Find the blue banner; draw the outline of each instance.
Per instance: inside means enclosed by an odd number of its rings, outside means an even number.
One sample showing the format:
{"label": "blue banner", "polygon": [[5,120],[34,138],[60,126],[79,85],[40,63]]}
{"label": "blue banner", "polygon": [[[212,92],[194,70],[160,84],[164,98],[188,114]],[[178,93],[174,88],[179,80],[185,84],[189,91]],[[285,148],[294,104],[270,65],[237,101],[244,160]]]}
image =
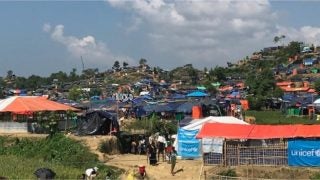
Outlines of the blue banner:
{"label": "blue banner", "polygon": [[288,165],[291,166],[300,166],[315,167],[319,167],[320,165],[320,141],[318,140],[289,140],[288,143]]}
{"label": "blue banner", "polygon": [[184,158],[196,158],[200,156],[200,142],[197,138],[196,140],[196,135],[197,135],[199,130],[191,130],[179,129],[178,132],[178,155]]}

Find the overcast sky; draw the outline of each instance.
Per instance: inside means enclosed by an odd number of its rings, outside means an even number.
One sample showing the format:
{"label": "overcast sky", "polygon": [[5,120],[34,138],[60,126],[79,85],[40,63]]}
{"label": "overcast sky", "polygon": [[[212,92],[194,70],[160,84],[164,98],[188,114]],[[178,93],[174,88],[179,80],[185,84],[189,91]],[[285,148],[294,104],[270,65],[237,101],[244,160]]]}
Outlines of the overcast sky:
{"label": "overcast sky", "polygon": [[148,64],[170,70],[176,67],[191,63],[195,67],[200,69],[218,66],[226,66],[227,61],[234,62],[266,47],[275,45],[273,41],[274,36],[285,35],[286,39],[282,43],[293,41],[303,41],[307,43],[319,44],[320,36],[320,22],[318,16],[320,9],[320,1],[295,1],[239,0],[235,1],[227,0],[175,0],[109,0],[90,2],[81,1],[34,2],[27,1],[21,2],[0,2],[0,76],[6,76],[8,70],[12,70],[16,75],[28,77],[33,74],[43,76],[47,76],[60,70],[68,73],[75,67],[79,73],[82,69],[81,56],[84,63],[85,68],[98,68],[100,72],[111,68],[117,59],[121,64],[125,61],[132,65],[138,65],[139,58],[146,58]]}

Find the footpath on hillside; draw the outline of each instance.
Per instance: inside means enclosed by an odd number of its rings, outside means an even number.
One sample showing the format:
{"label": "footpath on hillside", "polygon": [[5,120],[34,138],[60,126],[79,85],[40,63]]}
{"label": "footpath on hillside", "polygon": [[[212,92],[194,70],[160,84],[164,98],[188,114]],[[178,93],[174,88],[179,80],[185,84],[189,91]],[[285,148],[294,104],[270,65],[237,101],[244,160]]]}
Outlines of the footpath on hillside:
{"label": "footpath on hillside", "polygon": [[175,168],[175,174],[173,177],[170,171],[171,165],[170,163],[160,161],[156,166],[149,165],[146,155],[123,154],[121,155],[116,155],[108,156],[108,160],[106,162],[107,165],[114,166],[125,170],[125,172],[120,179],[127,179],[129,173],[133,172],[138,173],[138,165],[142,165],[146,167],[147,179],[154,180],[160,180],[164,179],[168,180],[172,179],[177,179],[192,180],[199,179],[202,164],[201,160],[179,160],[178,158]]}
{"label": "footpath on hillside", "polygon": [[200,173],[202,165],[201,159],[197,160],[182,160],[178,159],[175,168],[176,173],[173,177],[170,171],[171,165],[166,162],[162,162],[162,158],[159,163],[155,166],[149,165],[146,155],[125,154],[107,155],[100,152],[98,148],[100,142],[112,138],[112,136],[76,136],[70,135],[70,137],[79,140],[83,141],[90,149],[94,153],[98,155],[100,161],[105,162],[106,165],[111,166],[117,167],[123,169],[125,172],[120,179],[127,179],[130,172],[138,173],[138,166],[142,165],[146,167],[147,177],[146,179],[153,180],[160,180],[164,179],[169,180],[174,179],[195,180],[199,180]]}

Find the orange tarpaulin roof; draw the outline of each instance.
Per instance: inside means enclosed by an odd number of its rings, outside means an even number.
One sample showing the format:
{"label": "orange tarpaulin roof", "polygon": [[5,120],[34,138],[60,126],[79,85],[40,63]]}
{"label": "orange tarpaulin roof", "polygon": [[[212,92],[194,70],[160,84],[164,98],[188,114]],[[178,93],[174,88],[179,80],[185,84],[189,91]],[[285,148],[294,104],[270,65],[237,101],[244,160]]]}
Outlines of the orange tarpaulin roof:
{"label": "orange tarpaulin roof", "polygon": [[295,133],[295,136],[298,137],[320,137],[320,125],[297,125],[297,129]]}
{"label": "orange tarpaulin roof", "polygon": [[43,97],[33,96],[15,96],[5,99],[1,100],[0,103],[0,112],[10,112],[16,114],[32,114],[33,112],[46,111],[65,111],[69,110],[74,111],[78,111],[78,109],[59,103],[49,100]]}
{"label": "orange tarpaulin roof", "polygon": [[249,125],[231,124],[211,123],[207,123],[203,125],[203,126],[199,133],[198,132],[197,138],[214,138],[239,139],[266,139],[287,138],[291,138],[302,137],[306,138],[315,137],[320,137],[320,125]]}
{"label": "orange tarpaulin roof", "polygon": [[250,133],[249,132],[248,139],[268,139],[281,138],[285,137],[287,138],[291,138],[295,136],[296,128],[297,130],[296,126],[292,125],[252,125],[254,126],[251,132]]}
{"label": "orange tarpaulin roof", "polygon": [[216,123],[207,123],[203,125],[200,131],[197,136],[197,138],[208,138],[215,137],[231,139],[247,139],[248,135],[248,134],[253,128],[253,126],[249,125],[232,124]]}

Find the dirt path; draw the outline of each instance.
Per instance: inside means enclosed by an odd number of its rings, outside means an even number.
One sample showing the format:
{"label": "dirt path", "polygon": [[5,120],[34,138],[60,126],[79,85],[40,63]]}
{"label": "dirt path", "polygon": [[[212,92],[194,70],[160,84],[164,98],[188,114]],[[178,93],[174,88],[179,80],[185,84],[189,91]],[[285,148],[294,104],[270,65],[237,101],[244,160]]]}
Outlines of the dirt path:
{"label": "dirt path", "polygon": [[178,160],[175,169],[176,173],[173,177],[170,172],[171,165],[166,162],[160,161],[157,166],[153,166],[149,165],[147,159],[146,155],[123,154],[113,155],[106,155],[102,153],[98,150],[99,143],[104,140],[109,140],[112,136],[82,136],[82,137],[70,135],[70,137],[79,140],[83,141],[90,149],[94,153],[98,155],[100,160],[107,163],[106,165],[117,167],[125,170],[125,173],[121,177],[121,179],[126,179],[130,171],[137,173],[139,164],[146,166],[146,170],[148,177],[148,179],[153,180],[164,180],[162,179],[168,180],[179,179],[192,180],[199,179],[200,172],[202,163],[201,160]]}
{"label": "dirt path", "polygon": [[123,169],[127,172],[121,177],[125,180],[128,173],[133,170],[137,172],[138,170],[138,165],[142,165],[146,166],[146,171],[149,179],[155,180],[159,180],[166,179],[164,180],[177,179],[192,180],[199,179],[199,175],[202,163],[201,160],[178,160],[175,169],[176,173],[175,176],[171,176],[170,169],[171,165],[166,162],[160,161],[157,166],[153,166],[149,165],[147,161],[147,156],[143,155],[123,154],[125,155],[120,155],[110,156],[110,160],[105,163],[108,165],[115,166]]}

